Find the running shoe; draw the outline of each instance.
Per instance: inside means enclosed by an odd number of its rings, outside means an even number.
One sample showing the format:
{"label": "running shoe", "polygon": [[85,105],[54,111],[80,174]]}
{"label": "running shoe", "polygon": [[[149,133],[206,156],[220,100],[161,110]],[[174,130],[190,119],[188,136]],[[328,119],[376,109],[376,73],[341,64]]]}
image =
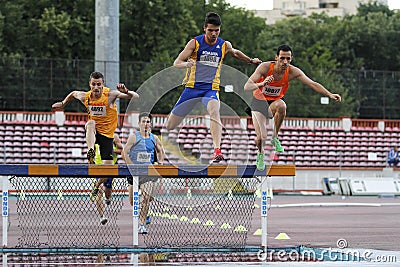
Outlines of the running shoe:
{"label": "running shoe", "polygon": [[146,216],[145,224],[146,222],[146,224],[150,224],[151,222],[151,217],[150,216]]}
{"label": "running shoe", "polygon": [[148,232],[144,224],[141,224],[138,230],[139,234],[147,234]]}
{"label": "running shoe", "polygon": [[96,199],[99,191],[99,189],[95,187],[91,192],[90,195],[90,199],[93,203]]}
{"label": "running shoe", "polygon": [[103,215],[100,219],[100,223],[103,225],[105,225],[108,221],[109,220],[105,217]]}
{"label": "running shoe", "polygon": [[212,161],[215,163],[217,163],[225,159],[224,158],[224,157],[222,153],[220,148],[215,148],[215,149]]}
{"label": "running shoe", "polygon": [[256,165],[257,169],[257,170],[261,171],[265,169],[264,153],[257,153]]}
{"label": "running shoe", "polygon": [[278,138],[276,137],[271,140],[271,144],[275,147],[275,151],[279,153],[284,152],[284,148],[282,147]]}
{"label": "running shoe", "polygon": [[90,148],[87,152],[88,165],[89,164],[95,164],[95,152],[93,148]]}

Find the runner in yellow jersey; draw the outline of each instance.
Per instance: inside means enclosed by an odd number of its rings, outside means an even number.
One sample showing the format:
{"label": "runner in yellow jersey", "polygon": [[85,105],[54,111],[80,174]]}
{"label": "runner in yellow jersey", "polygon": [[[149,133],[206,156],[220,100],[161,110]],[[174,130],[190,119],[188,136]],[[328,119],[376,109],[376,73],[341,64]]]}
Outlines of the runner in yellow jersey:
{"label": "runner in yellow jersey", "polygon": [[[88,120],[85,126],[86,132],[86,141],[88,149],[87,153],[88,163],[93,165],[95,162],[95,144],[99,144],[100,153],[103,164],[112,164],[113,141],[114,133],[118,123],[118,116],[116,104],[116,99],[121,98],[126,99],[139,98],[139,96],[136,92],[129,90],[123,83],[119,83],[116,87],[117,90],[111,90],[105,86],[103,73],[97,72],[92,72],[89,79],[89,83],[90,91],[73,91],[67,95],[63,101],[54,103],[52,106],[53,110],[62,110],[68,103],[74,99],[81,101],[87,109],[88,115]],[[91,194],[91,198],[94,202],[98,193],[100,185],[105,182],[108,178],[101,178],[96,183]]]}
{"label": "runner in yellow jersey", "polygon": [[[104,225],[108,220],[104,214],[103,193],[105,197],[105,202],[108,207],[111,203],[112,192],[113,182],[113,178],[107,178],[103,185],[99,187],[99,191],[95,199],[98,212],[100,216],[100,223]],[[121,154],[123,147],[118,134],[114,134],[113,145],[113,164],[116,164],[118,160],[118,155],[122,155]],[[99,165],[103,163],[100,153],[99,145],[97,143],[95,146],[95,164]],[[96,178],[96,182],[101,178]]]}

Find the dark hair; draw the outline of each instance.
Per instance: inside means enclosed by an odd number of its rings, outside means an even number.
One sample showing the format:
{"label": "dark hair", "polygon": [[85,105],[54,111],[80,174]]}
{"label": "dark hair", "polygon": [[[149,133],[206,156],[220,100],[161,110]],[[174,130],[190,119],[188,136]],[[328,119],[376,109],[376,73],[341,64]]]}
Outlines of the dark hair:
{"label": "dark hair", "polygon": [[141,118],[146,117],[148,117],[152,122],[152,115],[150,113],[146,112],[143,112],[139,114],[139,121],[141,121]]}
{"label": "dark hair", "polygon": [[96,79],[100,79],[100,77],[103,81],[104,83],[104,77],[102,73],[100,72],[95,72],[97,71],[93,72],[90,74],[90,76],[89,80],[93,79],[91,78]]}
{"label": "dark hair", "polygon": [[276,53],[276,55],[280,56],[279,55],[280,51],[288,52],[289,50],[292,54],[293,57],[293,51],[291,47],[289,45],[283,44],[284,45],[280,45],[277,50]]}
{"label": "dark hair", "polygon": [[204,26],[208,26],[206,25],[211,24],[217,26],[221,26],[222,22],[220,17],[217,13],[213,12],[208,12],[206,15],[204,23]]}

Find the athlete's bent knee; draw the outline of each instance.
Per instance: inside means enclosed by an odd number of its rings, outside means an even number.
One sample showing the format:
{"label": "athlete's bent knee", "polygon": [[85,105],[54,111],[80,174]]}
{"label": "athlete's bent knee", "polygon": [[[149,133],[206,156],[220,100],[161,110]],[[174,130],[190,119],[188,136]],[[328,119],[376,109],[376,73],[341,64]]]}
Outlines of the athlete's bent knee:
{"label": "athlete's bent knee", "polygon": [[95,130],[95,128],[96,124],[94,120],[89,120],[86,124],[85,126],[86,130]]}

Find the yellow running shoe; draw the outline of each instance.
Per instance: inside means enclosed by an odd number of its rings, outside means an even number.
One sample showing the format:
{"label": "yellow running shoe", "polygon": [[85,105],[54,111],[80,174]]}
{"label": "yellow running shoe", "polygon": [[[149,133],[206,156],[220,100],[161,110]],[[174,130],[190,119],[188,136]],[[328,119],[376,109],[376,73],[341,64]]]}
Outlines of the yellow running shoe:
{"label": "yellow running shoe", "polygon": [[87,152],[88,165],[89,164],[95,164],[95,152],[93,148],[90,148]]}
{"label": "yellow running shoe", "polygon": [[95,189],[94,187],[90,194],[90,199],[93,203],[96,199],[99,191],[99,189],[95,187]]}

